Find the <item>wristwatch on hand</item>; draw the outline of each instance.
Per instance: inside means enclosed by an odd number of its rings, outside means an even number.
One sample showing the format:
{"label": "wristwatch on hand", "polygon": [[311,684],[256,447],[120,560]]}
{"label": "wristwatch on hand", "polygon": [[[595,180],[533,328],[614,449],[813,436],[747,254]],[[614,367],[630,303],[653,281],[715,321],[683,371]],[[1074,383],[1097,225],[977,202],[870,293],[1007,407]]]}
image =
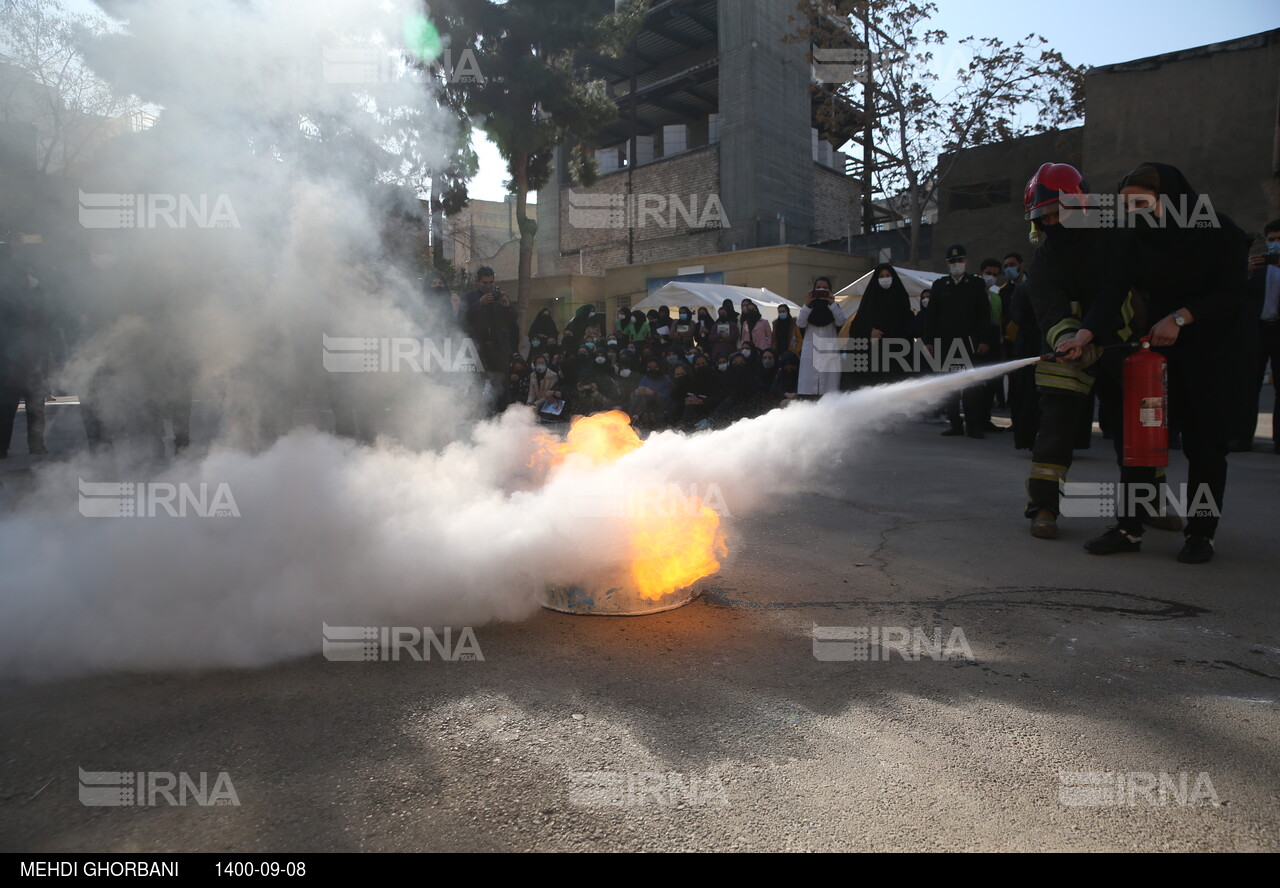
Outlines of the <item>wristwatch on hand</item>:
{"label": "wristwatch on hand", "polygon": [[1175,323],[1180,328],[1185,327],[1188,322],[1186,317],[1180,312],[1174,312],[1171,316]]}

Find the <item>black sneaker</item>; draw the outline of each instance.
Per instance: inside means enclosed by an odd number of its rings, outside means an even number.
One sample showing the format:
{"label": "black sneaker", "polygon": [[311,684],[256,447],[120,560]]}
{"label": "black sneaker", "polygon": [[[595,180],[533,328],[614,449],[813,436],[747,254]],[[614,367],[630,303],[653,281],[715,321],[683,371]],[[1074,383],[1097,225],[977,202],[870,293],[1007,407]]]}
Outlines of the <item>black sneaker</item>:
{"label": "black sneaker", "polygon": [[959,437],[964,435],[964,429],[953,427],[941,433],[941,437]]}
{"label": "black sneaker", "polygon": [[1126,532],[1117,525],[1109,527],[1105,534],[1085,542],[1084,547],[1089,553],[1097,555],[1107,555],[1140,551],[1142,539],[1140,535],[1136,536]]}
{"label": "black sneaker", "polygon": [[1215,553],[1213,539],[1200,534],[1189,534],[1183,547],[1177,557],[1178,561],[1185,564],[1202,564],[1211,561]]}

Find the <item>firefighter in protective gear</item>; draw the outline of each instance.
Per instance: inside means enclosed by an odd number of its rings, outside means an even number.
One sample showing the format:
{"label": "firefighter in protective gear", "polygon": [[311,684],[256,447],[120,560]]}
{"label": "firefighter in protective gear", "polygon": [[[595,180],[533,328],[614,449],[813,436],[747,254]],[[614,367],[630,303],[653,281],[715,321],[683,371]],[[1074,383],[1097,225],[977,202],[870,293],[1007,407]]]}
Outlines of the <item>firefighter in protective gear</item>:
{"label": "firefighter in protective gear", "polygon": [[[1027,220],[1032,222],[1041,243],[1029,268],[1030,299],[1047,352],[1054,352],[1081,330],[1106,277],[1108,237],[1100,227],[1093,226],[1089,214],[1098,210],[1088,207],[1087,186],[1078,170],[1067,164],[1045,163],[1027,184],[1024,201]],[[1121,309],[1118,327],[1114,317],[1106,319],[1107,329],[1093,330],[1093,342],[1072,360],[1061,359],[1036,365],[1035,382],[1039,395],[1041,419],[1033,450],[1033,462],[1027,484],[1028,500],[1025,515],[1032,520],[1031,534],[1048,540],[1056,537],[1061,495],[1072,462],[1077,432],[1083,422],[1091,422],[1092,396],[1100,375],[1117,372],[1109,355],[1105,360],[1101,346],[1131,340],[1132,307],[1128,302]]]}

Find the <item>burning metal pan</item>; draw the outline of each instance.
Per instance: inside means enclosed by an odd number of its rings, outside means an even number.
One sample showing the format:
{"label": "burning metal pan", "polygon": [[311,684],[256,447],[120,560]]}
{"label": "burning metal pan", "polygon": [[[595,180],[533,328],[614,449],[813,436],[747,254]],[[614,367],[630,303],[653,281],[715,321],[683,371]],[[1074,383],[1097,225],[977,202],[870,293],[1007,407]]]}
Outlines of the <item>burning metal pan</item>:
{"label": "burning metal pan", "polygon": [[559,586],[549,585],[543,588],[539,599],[543,607],[558,612],[577,615],[608,616],[642,616],[673,610],[687,605],[701,595],[701,591],[691,586],[668,594],[656,599],[646,598],[623,586],[599,583],[590,584]]}

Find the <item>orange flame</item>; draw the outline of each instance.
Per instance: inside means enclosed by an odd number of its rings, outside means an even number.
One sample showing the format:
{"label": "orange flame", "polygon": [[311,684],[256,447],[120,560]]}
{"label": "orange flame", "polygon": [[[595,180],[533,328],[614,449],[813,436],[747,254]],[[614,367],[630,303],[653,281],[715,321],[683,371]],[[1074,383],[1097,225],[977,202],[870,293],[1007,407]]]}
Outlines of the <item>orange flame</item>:
{"label": "orange flame", "polygon": [[680,514],[683,509],[659,510],[662,514],[650,521],[633,517],[631,535],[631,577],[637,592],[646,600],[658,600],[668,594],[688,587],[698,580],[715,573],[720,567],[719,557],[723,557],[726,550],[719,517],[714,511],[699,502],[690,513]]}
{"label": "orange flame", "polygon": [[541,470],[560,465],[577,455],[596,465],[608,465],[644,444],[631,426],[629,415],[618,410],[574,419],[565,440],[560,442],[548,435],[542,435],[536,451],[528,464]]}
{"label": "orange flame", "polygon": [[[618,493],[627,499],[624,515],[628,526],[630,557],[629,574],[636,591],[646,600],[658,600],[671,593],[687,588],[697,581],[716,572],[725,553],[725,536],[720,527],[720,516],[695,496],[682,496],[679,492],[655,482],[650,489]],[[575,419],[564,442],[546,441],[534,457],[534,463],[557,466],[577,458],[585,459],[593,466],[610,465],[643,445],[625,413],[615,411]]]}

